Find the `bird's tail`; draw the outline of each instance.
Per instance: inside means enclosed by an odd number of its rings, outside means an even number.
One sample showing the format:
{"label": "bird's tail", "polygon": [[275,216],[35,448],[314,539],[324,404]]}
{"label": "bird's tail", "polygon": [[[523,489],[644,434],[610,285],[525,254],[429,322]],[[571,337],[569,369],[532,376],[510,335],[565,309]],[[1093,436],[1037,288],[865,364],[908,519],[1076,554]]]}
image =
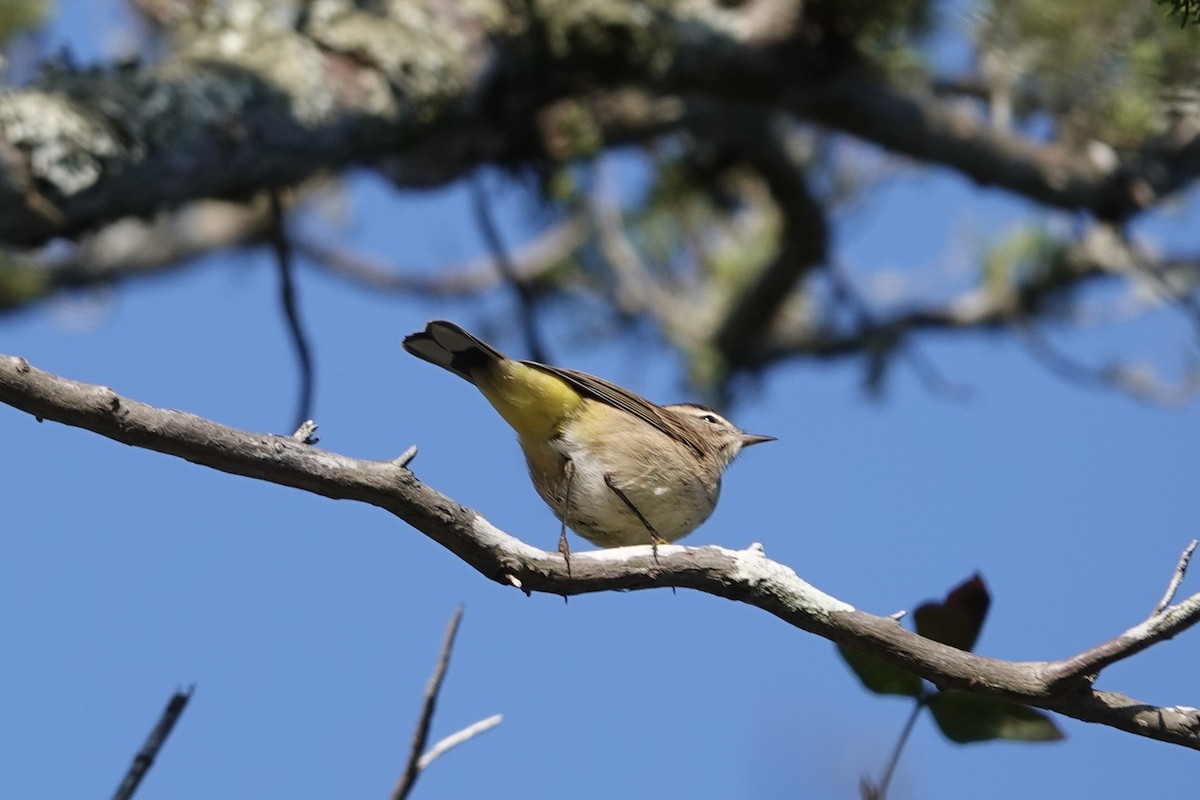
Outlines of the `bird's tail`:
{"label": "bird's tail", "polygon": [[442,320],[435,320],[427,323],[425,330],[405,337],[402,343],[403,348],[413,355],[450,371],[472,383],[477,383],[473,373],[488,368],[496,362],[506,360],[506,356],[455,324]]}

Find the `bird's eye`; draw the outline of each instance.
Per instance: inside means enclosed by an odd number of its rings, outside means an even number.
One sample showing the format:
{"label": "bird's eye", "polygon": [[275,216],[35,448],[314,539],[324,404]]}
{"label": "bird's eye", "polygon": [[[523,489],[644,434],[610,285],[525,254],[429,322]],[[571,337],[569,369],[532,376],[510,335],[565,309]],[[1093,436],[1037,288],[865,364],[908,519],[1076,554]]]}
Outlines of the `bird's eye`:
{"label": "bird's eye", "polygon": [[701,416],[701,419],[709,423],[715,424],[719,423],[719,419],[716,415],[712,414],[705,414]]}

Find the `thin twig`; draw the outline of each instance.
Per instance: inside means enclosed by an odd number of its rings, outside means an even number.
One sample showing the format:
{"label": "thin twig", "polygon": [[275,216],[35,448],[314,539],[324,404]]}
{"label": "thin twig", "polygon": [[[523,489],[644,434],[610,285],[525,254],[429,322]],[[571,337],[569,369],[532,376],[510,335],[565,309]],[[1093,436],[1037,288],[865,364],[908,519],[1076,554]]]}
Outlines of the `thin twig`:
{"label": "thin twig", "polygon": [[170,733],[186,707],[194,691],[194,685],[185,691],[178,691],[174,693],[142,747],[137,754],[114,795],[112,800],[129,800],[135,793],[141,781],[152,765]]}
{"label": "thin twig", "polygon": [[[324,244],[295,235],[293,242],[296,253],[334,277],[350,281],[371,291],[436,298],[461,297],[481,294],[494,288],[503,280],[492,256],[456,264],[447,264],[428,274],[408,269],[345,247]],[[576,215],[547,228],[528,242],[512,250],[510,260],[519,279],[525,283],[537,280],[563,261],[584,244],[589,234],[589,225],[585,216]]]}
{"label": "thin twig", "polygon": [[418,770],[423,771],[438,758],[450,750],[499,725],[502,721],[502,715],[496,714],[471,724],[465,728],[442,739],[426,751],[420,758],[418,762]]}
{"label": "thin twig", "polygon": [[[897,347],[901,356],[906,360],[921,383],[934,395],[957,402],[969,400],[970,392],[968,388],[945,377],[933,362],[915,345],[910,336],[904,335],[902,327],[897,326]],[[825,272],[835,291],[852,305],[861,330],[883,332],[887,327],[881,324],[868,302],[858,291],[848,276],[835,264],[829,264]]]}
{"label": "thin twig", "polygon": [[1158,616],[1171,604],[1179,587],[1184,579],[1191,558],[1198,545],[1198,539],[1193,539],[1183,551],[1164,595],[1155,608],[1152,616]]}
{"label": "thin twig", "polygon": [[0,312],[22,308],[66,290],[108,288],[127,280],[179,270],[194,264],[204,254],[261,240],[269,225],[269,208],[265,198],[256,197],[245,202],[199,200],[173,211],[162,211],[147,219],[126,217],[98,228],[70,244],[36,253],[7,252],[4,270],[12,279],[25,282],[8,284],[25,286],[19,294],[0,299]]}
{"label": "thin twig", "polygon": [[664,289],[651,275],[627,231],[611,159],[600,156],[594,165],[595,176],[592,189],[586,199],[599,250],[611,269],[614,279],[613,303],[619,313],[632,316],[648,311],[665,327],[669,322],[670,305],[664,302]]}
{"label": "thin twig", "polygon": [[421,770],[420,760],[425,748],[437,700],[448,665],[454,642],[464,609],[460,606],[454,613],[450,619],[436,667],[426,689],[423,707],[414,732],[409,756],[404,770],[392,794],[392,800],[404,800],[410,793]]}
{"label": "thin twig", "polygon": [[279,190],[272,190],[270,194],[271,222],[268,234],[268,240],[275,254],[280,276],[280,300],[300,371],[300,385],[294,429],[299,429],[311,415],[312,400],[314,391],[315,371],[310,345],[300,317],[296,302],[294,279],[294,258],[292,244],[285,229],[283,204]]}
{"label": "thin twig", "polygon": [[914,727],[916,721],[921,711],[925,706],[924,698],[918,698],[905,724],[878,786],[872,795],[875,800],[885,800],[888,789],[904,747]]}
{"label": "thin twig", "polygon": [[[1185,287],[1174,286],[1167,272],[1167,262],[1141,257],[1130,247],[1130,259],[1143,276],[1148,277],[1160,296],[1173,305],[1194,329],[1196,336],[1196,341],[1200,343],[1200,299]],[[1190,282],[1191,276],[1184,276],[1183,281]]]}
{"label": "thin twig", "polygon": [[1059,377],[1085,388],[1117,391],[1134,400],[1165,408],[1177,408],[1185,403],[1197,391],[1185,381],[1176,386],[1168,386],[1150,376],[1140,377],[1127,366],[1116,361],[1096,368],[1080,363],[1056,348],[1035,327],[1031,321],[1024,319],[1015,319],[1014,328],[1028,352],[1044,366]]}
{"label": "thin twig", "polygon": [[547,352],[536,326],[536,308],[537,298],[530,283],[521,278],[508,253],[494,220],[480,173],[476,171],[469,182],[475,216],[486,243],[498,269],[504,280],[513,290],[517,298],[522,329],[529,358],[535,361],[548,363]]}
{"label": "thin twig", "polygon": [[[1200,591],[1172,605],[1175,595],[1185,575],[1189,561],[1197,546],[1197,540],[1192,540],[1183,551],[1163,597],[1147,619],[1115,637],[1076,655],[1050,665],[1047,670],[1052,691],[1061,692],[1083,681],[1090,685],[1105,667],[1135,655],[1156,642],[1171,638],[1181,622],[1188,627],[1200,621]],[[1197,737],[1197,749],[1200,749],[1200,737]],[[1195,729],[1200,732],[1200,719]]]}

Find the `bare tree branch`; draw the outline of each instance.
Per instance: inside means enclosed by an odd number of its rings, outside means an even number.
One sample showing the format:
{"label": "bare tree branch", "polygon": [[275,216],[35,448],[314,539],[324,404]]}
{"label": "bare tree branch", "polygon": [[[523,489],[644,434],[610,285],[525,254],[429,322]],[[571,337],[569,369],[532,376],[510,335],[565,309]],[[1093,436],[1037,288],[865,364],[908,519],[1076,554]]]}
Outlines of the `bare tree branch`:
{"label": "bare tree branch", "polygon": [[135,793],[142,780],[153,764],[158,754],[187,705],[195,688],[190,686],[187,691],[178,691],[174,693],[142,747],[136,755],[131,765],[114,795],[112,800],[129,800]]}
{"label": "bare tree branch", "polygon": [[[1156,608],[1147,619],[1111,640],[1055,664],[1050,669],[1053,684],[1064,688],[1075,685],[1081,678],[1092,682],[1103,668],[1134,655],[1154,644],[1171,638],[1200,620],[1200,591],[1174,605],[1166,604]],[[1173,578],[1181,581],[1195,544],[1194,539],[1185,550]],[[1177,583],[1168,589],[1168,595],[1173,596]]]}
{"label": "bare tree branch", "polygon": [[[931,392],[947,399],[963,401],[969,397],[969,389],[946,378],[931,360],[925,356],[905,333],[904,327],[894,327],[880,322],[868,304],[849,279],[837,265],[829,265],[824,271],[825,276],[831,281],[838,295],[848,301],[859,321],[859,329],[885,332],[888,338],[887,345],[892,349],[899,349],[921,383]],[[874,356],[874,348],[868,346],[863,348],[868,356]],[[885,353],[882,357],[886,359],[890,354]],[[873,368],[868,363],[868,370]]]}
{"label": "bare tree branch", "polygon": [[[435,297],[458,297],[479,294],[499,286],[503,279],[494,258],[490,257],[455,265],[447,265],[428,275],[412,273],[378,259],[343,248],[325,245],[300,236],[294,241],[297,252],[334,276],[377,290],[399,294]],[[590,225],[583,218],[573,217],[551,227],[528,243],[511,251],[510,258],[513,272],[520,281],[527,283],[537,279],[566,259],[586,241]]]}
{"label": "bare tree branch", "polygon": [[[152,274],[164,274],[183,267],[208,254],[239,247],[258,246],[270,240],[272,227],[269,192],[244,203],[212,200],[197,201],[175,211],[160,213],[150,220],[126,218],[106,226],[75,243],[30,255],[13,253],[0,259],[0,302],[0,311],[18,310],[65,290],[103,287]],[[446,265],[422,275],[344,247],[321,243],[299,231],[288,231],[293,253],[329,274],[375,291],[430,297],[460,297],[480,294],[499,286],[503,279],[492,256]],[[508,254],[515,278],[526,284],[538,280],[584,245],[590,232],[589,222],[579,215],[554,224]],[[10,287],[26,287],[15,293]]]}
{"label": "bare tree branch", "polygon": [[434,672],[426,688],[422,709],[414,733],[409,756],[404,770],[391,796],[393,800],[405,800],[411,791],[422,768],[421,757],[424,752],[437,701],[448,666],[454,643],[463,613],[461,606],[455,610],[448,624],[443,643]]}
{"label": "bare tree branch", "polygon": [[298,429],[308,421],[312,413],[312,401],[314,392],[315,370],[311,347],[301,317],[296,299],[294,272],[294,249],[285,225],[284,205],[278,190],[270,192],[271,221],[268,233],[268,238],[275,257],[280,279],[280,302],[291,343],[296,356],[299,375],[299,388],[294,427]]}
{"label": "bare tree branch", "polygon": [[722,115],[724,131],[720,138],[728,146],[732,147],[756,169],[766,184],[783,218],[783,229],[779,251],[734,303],[712,337],[714,346],[730,369],[735,370],[749,361],[794,288],[803,277],[823,265],[828,256],[829,231],[824,209],[810,190],[806,177],[791,157],[775,126],[779,122],[764,114],[744,114],[737,117]]}
{"label": "bare tree branch", "polygon": [[529,592],[538,591],[566,596],[593,592],[668,587],[688,588],[755,606],[800,629],[877,656],[940,686],[998,697],[1195,749],[1200,749],[1200,709],[1182,706],[1155,707],[1115,693],[1094,690],[1091,677],[1105,666],[1187,630],[1200,621],[1200,592],[1169,607],[1114,639],[1069,659],[1045,662],[1007,662],[968,653],[918,636],[887,618],[864,613],[806,583],[789,568],[767,558],[759,545],[740,551],[713,546],[695,548],[670,545],[619,548],[574,554],[569,573],[559,553],[537,549],[492,526],[482,516],[419,482],[411,471],[394,461],[363,461],[303,444],[288,436],[245,433],[183,412],[156,408],[119,396],[109,388],[71,381],[36,369],[23,359],[0,355],[0,401],[34,416],[84,428],[119,442],[170,454],[219,470],[305,490],[331,498],[358,500],[387,510],[443,546],[491,580]]}
{"label": "bare tree branch", "polygon": [[647,312],[668,328],[680,328],[680,304],[671,301],[670,292],[652,277],[627,231],[618,192],[617,182],[610,161],[602,159],[597,162],[592,190],[588,194],[586,202],[599,249],[614,276],[613,303],[620,314],[634,315]]}
{"label": "bare tree branch", "polygon": [[[1060,253],[1055,264],[1012,286],[992,286],[985,283],[965,291],[950,300],[875,312],[848,292],[857,307],[854,323],[781,326],[758,355],[758,366],[793,357],[834,358],[852,354],[871,353],[873,348],[902,345],[912,333],[965,330],[991,331],[1014,330],[1025,335],[1033,354],[1061,376],[1086,386],[1115,389],[1144,401],[1175,407],[1191,398],[1198,390],[1194,376],[1188,374],[1175,385],[1163,385],[1147,374],[1118,362],[1096,369],[1079,365],[1049,349],[1045,342],[1032,338],[1031,328],[1044,308],[1071,301],[1082,288],[1104,280],[1149,281],[1157,297],[1148,301],[1158,305],[1170,301],[1200,332],[1200,308],[1193,314],[1193,288],[1200,279],[1195,259],[1179,257],[1154,259],[1131,246],[1111,226],[1097,225]],[[848,286],[835,270],[825,270],[837,287]]]}
{"label": "bare tree branch", "polygon": [[504,720],[501,714],[495,714],[474,723],[440,740],[421,755],[418,764],[419,770],[423,771],[437,759],[450,750],[498,726]]}
{"label": "bare tree branch", "polygon": [[518,273],[509,255],[493,217],[481,175],[477,172],[470,181],[472,203],[476,219],[496,267],[505,282],[513,291],[518,302],[519,319],[529,359],[544,363],[551,363],[537,327],[536,310],[537,298],[533,286]]}
{"label": "bare tree branch", "polygon": [[1157,616],[1163,613],[1173,601],[1175,595],[1185,576],[1189,563],[1200,540],[1193,539],[1184,550],[1180,557],[1167,588],[1162,598],[1155,607],[1152,616]]}
{"label": "bare tree branch", "polygon": [[1115,391],[1139,401],[1165,408],[1180,408],[1195,396],[1200,387],[1194,380],[1186,378],[1177,386],[1164,384],[1146,370],[1138,370],[1122,362],[1114,361],[1095,367],[1081,363],[1055,348],[1034,326],[1032,322],[1015,323],[1015,327],[1027,349],[1044,367],[1064,380],[1086,388]]}
{"label": "bare tree branch", "polygon": [[149,220],[125,218],[104,226],[76,242],[45,253],[22,255],[14,253],[0,261],[0,279],[6,287],[23,286],[23,291],[0,295],[0,311],[17,310],[65,290],[108,286],[128,279],[169,272],[183,267],[208,253],[260,241],[270,226],[270,211],[266,196],[262,195],[246,202],[207,200],[193,202],[178,210],[159,213]]}

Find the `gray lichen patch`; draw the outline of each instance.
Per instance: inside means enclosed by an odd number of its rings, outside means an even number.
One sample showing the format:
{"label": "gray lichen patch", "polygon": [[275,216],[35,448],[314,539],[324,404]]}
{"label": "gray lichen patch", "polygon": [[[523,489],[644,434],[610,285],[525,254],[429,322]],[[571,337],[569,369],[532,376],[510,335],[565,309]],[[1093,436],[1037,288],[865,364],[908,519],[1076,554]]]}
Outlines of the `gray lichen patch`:
{"label": "gray lichen patch", "polygon": [[[194,41],[186,57],[160,72],[159,77],[173,82],[177,90],[217,115],[226,106],[234,108],[244,107],[248,101],[263,102],[269,98],[286,105],[285,111],[301,125],[317,126],[327,122],[334,113],[337,105],[334,90],[324,73],[324,56],[312,41],[289,31],[268,31],[249,35],[241,31],[222,31]],[[195,116],[207,116],[202,107]]]}
{"label": "gray lichen patch", "polygon": [[105,160],[121,155],[124,148],[110,126],[80,108],[65,95],[48,91],[30,90],[0,96],[0,134],[8,144],[26,153],[32,180],[52,186],[62,196],[69,196],[92,187],[103,176]]}
{"label": "gray lichen patch", "polygon": [[417,4],[399,6],[385,17],[354,11],[330,16],[310,25],[309,35],[331,50],[354,58],[378,71],[392,89],[396,104],[415,122],[427,122],[446,113],[447,103],[463,98],[468,92],[475,74],[474,54],[478,52],[483,32],[478,21],[463,21],[463,27],[455,27],[454,20]]}
{"label": "gray lichen patch", "polygon": [[676,32],[672,26],[663,23],[673,13],[676,3],[663,1],[637,4],[613,2],[609,0],[535,0],[533,4],[534,14],[545,30],[547,48],[555,58],[577,57],[581,54],[593,58],[615,58],[630,65],[638,65],[655,73],[661,73],[669,67],[675,44],[673,37]]}

